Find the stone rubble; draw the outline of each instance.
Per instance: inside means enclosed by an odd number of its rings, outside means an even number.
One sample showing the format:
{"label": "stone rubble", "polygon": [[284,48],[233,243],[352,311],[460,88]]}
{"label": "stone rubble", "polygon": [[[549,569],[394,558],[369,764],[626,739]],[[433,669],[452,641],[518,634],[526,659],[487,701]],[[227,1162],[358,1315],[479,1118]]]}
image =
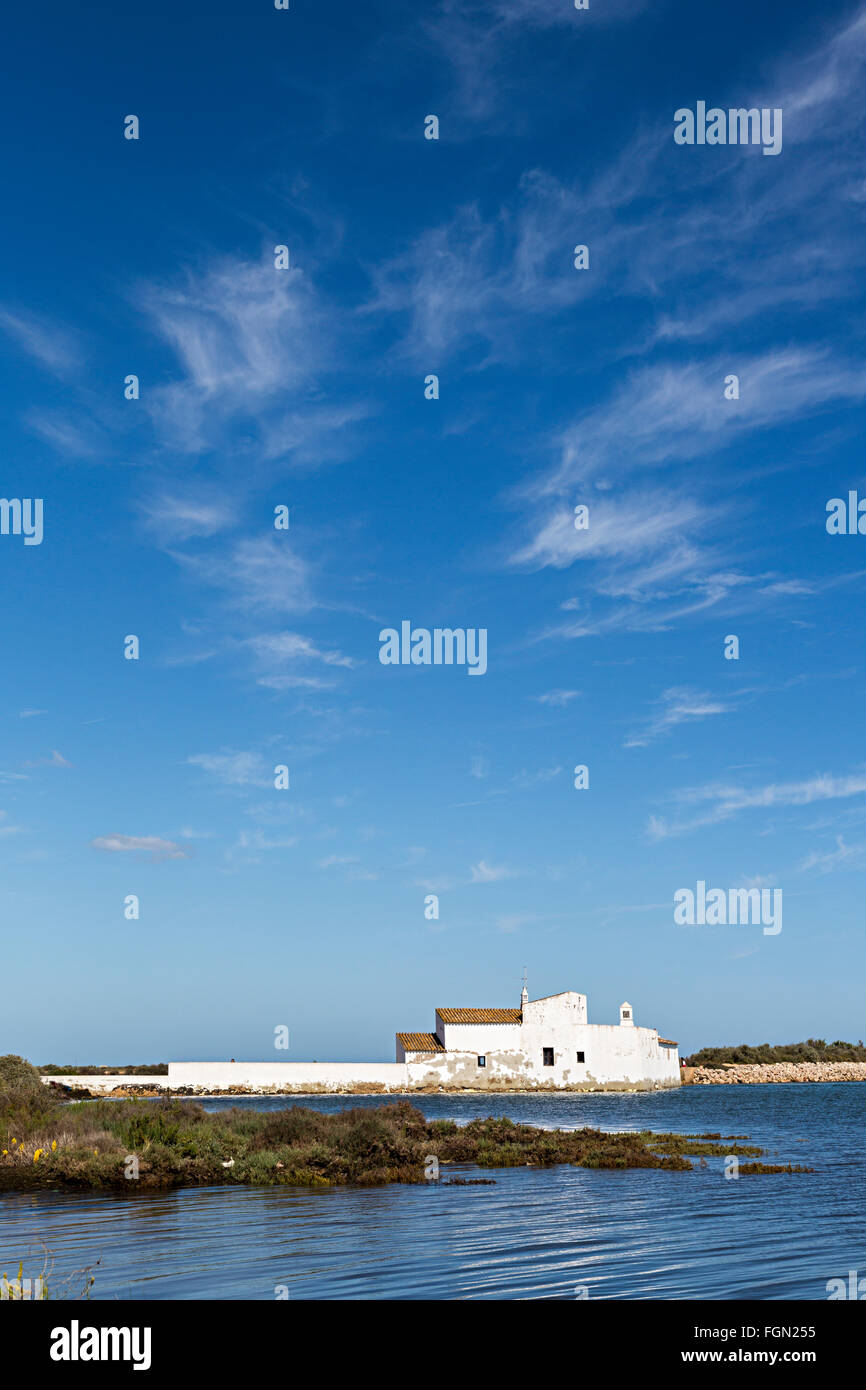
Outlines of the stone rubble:
{"label": "stone rubble", "polygon": [[725,1064],[719,1068],[699,1067],[682,1067],[683,1081],[687,1084],[745,1084],[866,1081],[866,1062],[780,1062],[769,1064]]}

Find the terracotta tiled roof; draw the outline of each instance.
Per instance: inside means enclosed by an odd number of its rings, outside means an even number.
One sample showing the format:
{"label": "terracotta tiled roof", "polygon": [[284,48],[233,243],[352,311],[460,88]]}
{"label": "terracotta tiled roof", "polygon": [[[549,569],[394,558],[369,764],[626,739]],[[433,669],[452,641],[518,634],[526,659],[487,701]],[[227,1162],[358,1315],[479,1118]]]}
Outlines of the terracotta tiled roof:
{"label": "terracotta tiled roof", "polygon": [[397,1033],[396,1038],[406,1051],[431,1052],[444,1052],[444,1046],[435,1034],[431,1033]]}
{"label": "terracotta tiled roof", "polygon": [[520,1023],[522,1019],[521,1009],[465,1009],[439,1008],[435,1011],[444,1023],[472,1023],[476,1024],[493,1023]]}
{"label": "terracotta tiled roof", "polygon": [[677,1042],[667,1039],[659,1037],[658,1041],[660,1045],[674,1047],[678,1046]]}

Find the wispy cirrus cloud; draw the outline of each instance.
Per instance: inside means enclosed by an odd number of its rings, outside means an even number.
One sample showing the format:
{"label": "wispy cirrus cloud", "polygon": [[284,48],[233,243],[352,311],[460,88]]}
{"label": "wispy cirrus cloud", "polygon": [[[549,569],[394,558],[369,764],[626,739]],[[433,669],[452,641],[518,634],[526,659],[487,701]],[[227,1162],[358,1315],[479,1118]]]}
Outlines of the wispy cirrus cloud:
{"label": "wispy cirrus cloud", "polygon": [[8,812],[4,811],[0,811],[0,835],[12,835],[22,833],[22,827],[8,823]]}
{"label": "wispy cirrus cloud", "polygon": [[260,753],[253,751],[226,751],[216,753],[204,753],[191,756],[185,760],[188,764],[199,768],[226,786],[261,786],[267,783],[271,770]]}
{"label": "wispy cirrus cloud", "polygon": [[566,569],[579,560],[601,560],[626,563],[658,555],[656,581],[694,569],[695,545],[685,538],[708,526],[715,514],[713,509],[677,495],[671,488],[647,490],[624,497],[603,493],[589,502],[590,524],[588,529],[576,530],[573,506],[560,505],[539,519],[535,533],[509,556],[508,563],[516,568],[537,569],[545,568]]}
{"label": "wispy cirrus cloud", "polygon": [[570,689],[555,689],[532,697],[535,702],[551,707],[560,708],[567,706],[572,700],[580,695],[581,691]]}
{"label": "wispy cirrus cloud", "polygon": [[37,767],[42,766],[62,768],[69,768],[73,765],[56,749],[51,751],[50,756],[23,763],[25,767]]}
{"label": "wispy cirrus cloud", "polygon": [[866,842],[848,845],[840,834],[836,839],[836,850],[810,853],[800,866],[801,871],[807,871],[816,868],[822,873],[830,873],[838,869],[860,869],[866,866]]}
{"label": "wispy cirrus cloud", "polygon": [[96,838],[91,843],[91,847],[109,853],[134,853],[147,855],[154,862],[165,860],[190,858],[189,852],[170,840],[152,836],[132,836],[116,833]]}
{"label": "wispy cirrus cloud", "polygon": [[650,839],[660,840],[687,833],[695,829],[720,823],[748,810],[770,810],[811,805],[815,803],[849,798],[866,794],[866,772],[839,777],[823,774],[800,782],[774,783],[752,789],[732,785],[716,784],[680,790],[674,798],[683,805],[707,808],[671,821],[651,815],[647,828]]}
{"label": "wispy cirrus cloud", "polygon": [[190,268],[172,284],[150,284],[140,287],[136,297],[158,337],[171,347],[183,372],[179,378],[150,392],[149,407],[160,430],[165,432],[173,445],[195,451],[205,448],[214,431],[236,416],[247,420],[280,391],[302,387],[324,363],[326,351],[324,315],[309,278],[298,268],[279,270],[265,254],[258,262],[225,257],[199,269]]}
{"label": "wispy cirrus cloud", "polygon": [[742,383],[741,399],[726,399],[723,388],[727,373],[734,371],[729,355],[711,360],[638,369],[604,404],[588,412],[581,421],[563,433],[558,463],[544,476],[531,480],[522,491],[537,500],[602,474],[607,486],[616,475],[632,474],[638,467],[658,467],[727,447],[745,433],[758,432],[845,402],[858,402],[866,398],[866,369],[859,362],[840,360],[825,346],[806,346],[772,350],[738,359],[735,366]]}
{"label": "wispy cirrus cloud", "polygon": [[[173,354],[176,366],[174,379],[150,389],[145,402],[158,435],[168,447],[192,454],[230,444],[259,472],[267,460],[309,467],[336,458],[345,444],[346,431],[367,417],[372,409],[366,400],[323,399],[323,382],[337,367],[338,310],[327,303],[304,269],[275,269],[272,249],[265,247],[259,260],[225,256],[186,270],[171,283],[151,283],[138,287],[136,299],[156,335]],[[286,393],[291,393],[292,407],[286,410]]]}
{"label": "wispy cirrus cloud", "polygon": [[670,485],[642,487],[625,493],[600,493],[590,501],[590,529],[575,531],[573,509],[564,503],[536,511],[535,533],[501,549],[508,568],[536,571],[546,569],[565,570],[579,565],[586,592],[582,600],[568,599],[559,606],[568,615],[533,633],[532,643],[556,638],[572,639],[626,630],[661,630],[683,618],[712,607],[742,587],[753,584],[750,578],[725,567],[718,543],[705,540],[713,525],[724,516],[725,506],[716,502],[701,503],[681,494]]}
{"label": "wispy cirrus cloud", "polygon": [[189,492],[183,494],[163,492],[141,502],[140,510],[147,528],[161,541],[167,543],[184,541],[194,537],[209,537],[238,523],[237,509],[227,497],[215,497],[212,487],[197,493]]}
{"label": "wispy cirrus cloud", "polygon": [[311,404],[307,407],[276,415],[262,422],[263,455],[267,459],[289,459],[294,468],[308,468],[344,457],[358,436],[354,427],[371,417],[373,409],[369,402],[341,402],[327,405]]}
{"label": "wispy cirrus cloud", "polygon": [[463,122],[499,126],[510,87],[504,72],[506,61],[517,51],[523,51],[533,31],[557,30],[565,36],[572,32],[579,43],[586,28],[634,19],[649,7],[651,0],[608,0],[578,12],[572,3],[552,3],[548,0],[441,0],[441,4],[423,12],[422,31],[428,45],[446,58],[451,68],[453,91],[449,92],[449,110]]}
{"label": "wispy cirrus cloud", "polygon": [[534,772],[522,771],[514,775],[511,780],[519,788],[526,789],[547,783],[554,780],[561,774],[563,769],[561,765],[556,765],[540,769]]}
{"label": "wispy cirrus cloud", "polygon": [[479,860],[479,862],[471,868],[471,883],[489,883],[499,881],[516,876],[517,871],[506,866],[489,864],[483,860]]}
{"label": "wispy cirrus cloud", "polygon": [[665,736],[681,724],[701,721],[707,718],[730,713],[735,707],[731,702],[721,700],[706,693],[689,687],[672,687],[662,692],[656,703],[657,709],[642,729],[628,736],[624,743],[624,747],[644,747]]}
{"label": "wispy cirrus cloud", "polygon": [[171,551],[172,555],[191,578],[226,591],[230,606],[248,610],[294,612],[307,611],[316,606],[311,587],[311,565],[293,548],[276,535],[262,534],[241,539],[228,546],[203,553]]}
{"label": "wispy cirrus cloud", "polygon": [[81,363],[82,357],[81,347],[72,333],[59,324],[28,311],[18,310],[0,306],[0,329],[15,341],[27,354],[41,365],[57,375],[63,376]]}
{"label": "wispy cirrus cloud", "polygon": [[358,663],[338,650],[319,647],[311,638],[295,632],[283,631],[274,633],[265,633],[246,640],[245,645],[254,653],[259,669],[257,683],[273,690],[286,690],[294,688],[323,689],[333,687],[334,680],[309,674],[309,666],[322,666],[329,668],[351,669]]}
{"label": "wispy cirrus cloud", "polygon": [[240,830],[235,849],[247,851],[270,851],[294,847],[298,842],[298,836],[273,836],[261,829],[257,829],[250,831]]}
{"label": "wispy cirrus cloud", "polygon": [[861,124],[856,109],[846,105],[846,98],[861,87],[863,70],[866,63],[866,7],[860,5],[847,22],[814,50],[788,60],[785,89],[782,98],[786,115],[795,118],[799,139],[825,141],[838,138],[838,134],[826,129],[827,107],[837,108],[844,127],[859,128]]}
{"label": "wispy cirrus cloud", "polygon": [[360,863],[361,859],[359,855],[344,855],[332,854],[317,861],[317,867],[322,869],[327,868],[352,866]]}
{"label": "wispy cirrus cloud", "polygon": [[105,458],[107,450],[107,437],[99,423],[79,410],[73,410],[71,414],[61,414],[55,411],[43,409],[32,409],[25,412],[23,419],[28,430],[40,438],[55,452],[65,458],[97,461]]}

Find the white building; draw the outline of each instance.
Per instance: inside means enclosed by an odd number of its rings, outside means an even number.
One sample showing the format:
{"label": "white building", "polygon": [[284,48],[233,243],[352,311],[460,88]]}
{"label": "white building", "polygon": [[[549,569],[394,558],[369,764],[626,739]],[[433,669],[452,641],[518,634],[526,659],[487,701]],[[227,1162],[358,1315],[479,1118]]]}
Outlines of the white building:
{"label": "white building", "polygon": [[520,1009],[437,1008],[433,1033],[397,1033],[396,1062],[406,1062],[411,1087],[580,1090],[656,1089],[680,1085],[680,1066],[676,1042],[660,1037],[656,1029],[636,1026],[630,1003],[621,1004],[619,1025],[589,1024],[586,995],[569,991],[530,1002],[524,985]]}

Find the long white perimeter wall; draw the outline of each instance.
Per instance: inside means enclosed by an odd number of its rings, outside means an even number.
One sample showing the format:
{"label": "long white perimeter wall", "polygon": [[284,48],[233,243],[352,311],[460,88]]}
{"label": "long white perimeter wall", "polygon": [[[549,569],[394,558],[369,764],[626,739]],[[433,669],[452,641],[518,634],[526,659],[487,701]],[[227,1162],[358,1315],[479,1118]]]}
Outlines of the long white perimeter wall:
{"label": "long white perimeter wall", "polygon": [[201,1088],[211,1091],[225,1091],[236,1086],[286,1092],[336,1092],[369,1086],[387,1091],[405,1091],[410,1083],[406,1063],[360,1063],[268,1062],[264,1063],[222,1062],[169,1062],[168,1084],[173,1089],[182,1087]]}
{"label": "long white perimeter wall", "polygon": [[45,1084],[56,1082],[73,1089],[83,1089],[96,1093],[108,1093],[118,1087],[143,1088],[158,1090],[167,1087],[169,1080],[166,1075],[133,1075],[101,1073],[97,1075],[75,1074],[43,1076],[42,1079]]}

